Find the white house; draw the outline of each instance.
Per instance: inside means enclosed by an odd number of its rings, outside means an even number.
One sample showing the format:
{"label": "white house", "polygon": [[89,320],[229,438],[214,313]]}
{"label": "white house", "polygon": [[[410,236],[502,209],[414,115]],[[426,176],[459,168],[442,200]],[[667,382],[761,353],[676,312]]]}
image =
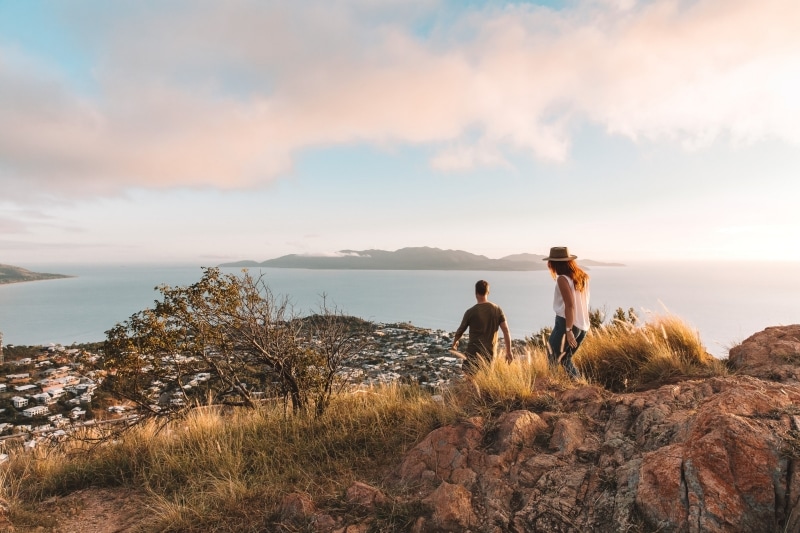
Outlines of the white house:
{"label": "white house", "polygon": [[47,393],[40,393],[32,396],[32,399],[36,401],[36,402],[40,404],[45,405],[51,402],[52,397]]}
{"label": "white house", "polygon": [[55,389],[47,391],[47,392],[51,397],[53,401],[55,401],[59,398],[63,397],[66,393],[67,392],[63,389],[59,388],[60,389]]}
{"label": "white house", "polygon": [[37,416],[41,416],[45,415],[49,413],[49,407],[42,405],[38,405],[36,406],[30,407],[22,411],[23,416],[32,418]]}
{"label": "white house", "polygon": [[16,396],[11,398],[12,403],[14,407],[19,409],[28,405],[29,399],[17,396]]}

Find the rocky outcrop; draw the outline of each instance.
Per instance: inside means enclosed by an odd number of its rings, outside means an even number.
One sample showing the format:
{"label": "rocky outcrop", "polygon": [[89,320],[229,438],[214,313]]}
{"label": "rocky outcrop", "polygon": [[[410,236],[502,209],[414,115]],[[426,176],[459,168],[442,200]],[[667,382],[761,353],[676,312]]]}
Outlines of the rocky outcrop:
{"label": "rocky outcrop", "polygon": [[[404,457],[383,490],[396,496],[388,505],[413,503],[421,510],[412,525],[417,533],[441,531],[516,532],[652,531],[667,532],[743,532],[800,531],[800,384],[797,379],[800,356],[800,326],[770,328],[749,338],[730,352],[731,375],[672,384],[644,392],[615,395],[595,386],[553,392],[556,408],[539,412],[518,409],[493,419],[478,417],[434,430]],[[377,489],[353,488],[353,499],[368,505],[376,504]]]}
{"label": "rocky outcrop", "polygon": [[800,325],[771,327],[750,337],[740,344],[730,350],[729,359],[732,365],[741,372],[756,377],[769,380],[787,382],[795,382],[800,381]]}

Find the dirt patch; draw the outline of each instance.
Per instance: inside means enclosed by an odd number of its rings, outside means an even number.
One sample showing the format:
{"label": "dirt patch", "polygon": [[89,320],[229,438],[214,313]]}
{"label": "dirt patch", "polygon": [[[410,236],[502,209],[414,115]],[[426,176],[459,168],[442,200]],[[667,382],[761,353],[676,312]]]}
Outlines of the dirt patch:
{"label": "dirt patch", "polygon": [[35,532],[70,533],[78,532],[85,533],[132,533],[136,531],[142,531],[141,527],[147,519],[152,517],[152,513],[147,504],[147,498],[143,493],[127,488],[91,488],[78,491],[63,497],[55,497],[41,503],[36,509],[37,518],[35,526],[22,526],[15,524],[15,531],[19,533]]}

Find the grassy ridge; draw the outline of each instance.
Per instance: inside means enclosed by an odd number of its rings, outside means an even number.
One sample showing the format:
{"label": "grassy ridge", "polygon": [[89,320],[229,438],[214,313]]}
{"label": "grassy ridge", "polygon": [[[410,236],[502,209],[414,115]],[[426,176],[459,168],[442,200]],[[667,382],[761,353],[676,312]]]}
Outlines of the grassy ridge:
{"label": "grassy ridge", "polygon": [[[379,487],[407,451],[434,428],[476,415],[491,417],[512,409],[558,410],[555,392],[592,383],[615,391],[657,386],[677,378],[725,373],[724,364],[707,354],[694,331],[674,317],[661,317],[641,326],[618,324],[594,330],[576,355],[576,363],[587,378],[575,384],[562,370],[548,367],[546,353],[532,345],[517,353],[513,364],[498,360],[481,368],[471,381],[458,381],[436,395],[412,386],[391,385],[337,395],[326,413],[318,418],[292,415],[281,405],[266,405],[254,411],[199,407],[180,420],[163,428],[151,423],[133,428],[112,442],[71,441],[25,453],[14,453],[2,471],[2,495],[10,503],[12,520],[21,525],[37,526],[36,501],[90,486],[143,486],[148,491],[153,512],[149,523],[142,526],[145,531],[247,531],[282,530],[278,508],[283,495],[297,491],[307,493],[321,509],[337,516],[354,517],[360,511],[346,504],[343,491],[356,479]],[[406,531],[415,511],[393,505],[381,510],[376,525],[381,531]]]}

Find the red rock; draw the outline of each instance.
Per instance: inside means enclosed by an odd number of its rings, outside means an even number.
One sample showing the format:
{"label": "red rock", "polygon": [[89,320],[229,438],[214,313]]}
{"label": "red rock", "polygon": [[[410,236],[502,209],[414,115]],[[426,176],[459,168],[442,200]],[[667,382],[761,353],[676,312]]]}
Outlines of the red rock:
{"label": "red rock", "polygon": [[571,454],[584,443],[586,432],[582,422],[576,417],[564,417],[559,419],[555,422],[553,431],[549,446],[550,450],[556,451],[560,455]]}
{"label": "red rock", "polygon": [[[405,457],[399,468],[399,475],[403,482],[413,484],[425,480],[450,480],[453,472],[468,467],[470,451],[479,446],[483,436],[481,421],[475,420],[456,425],[439,428],[432,432]],[[428,471],[433,475],[425,475]]]}
{"label": "red rock", "polygon": [[498,422],[497,447],[501,453],[510,450],[524,444],[531,445],[537,434],[547,429],[547,424],[536,414],[529,411],[518,410],[502,415]]}
{"label": "red rock", "polygon": [[285,495],[280,506],[280,512],[282,519],[295,521],[298,520],[308,520],[316,511],[316,507],[310,497],[306,494],[296,492]]}
{"label": "red rock", "polygon": [[436,531],[463,531],[478,522],[472,508],[470,492],[462,486],[443,482],[423,501],[433,509],[431,520]]}
{"label": "red rock", "polygon": [[380,490],[365,483],[356,482],[347,489],[346,496],[348,503],[354,504],[369,508],[373,508],[377,505],[386,504],[389,500]]}
{"label": "red rock", "polygon": [[[800,362],[800,325],[765,329],[731,352],[740,368],[736,375],[683,381],[647,391],[615,395],[587,387],[552,393],[556,402],[551,413],[516,411],[498,416],[496,421],[473,421],[435,430],[408,454],[399,467],[400,481],[421,488],[417,499],[432,508],[432,514],[421,516],[414,523],[414,531],[508,531],[531,532],[652,530],[683,532],[800,531],[800,469],[793,467],[793,458],[800,454],[800,384],[796,379]],[[543,450],[538,436],[550,433],[549,446]]]}
{"label": "red rock", "polygon": [[730,362],[739,371],[758,378],[780,381],[800,381],[800,325],[787,326],[771,327],[753,335],[737,346],[731,348],[729,355]]}

